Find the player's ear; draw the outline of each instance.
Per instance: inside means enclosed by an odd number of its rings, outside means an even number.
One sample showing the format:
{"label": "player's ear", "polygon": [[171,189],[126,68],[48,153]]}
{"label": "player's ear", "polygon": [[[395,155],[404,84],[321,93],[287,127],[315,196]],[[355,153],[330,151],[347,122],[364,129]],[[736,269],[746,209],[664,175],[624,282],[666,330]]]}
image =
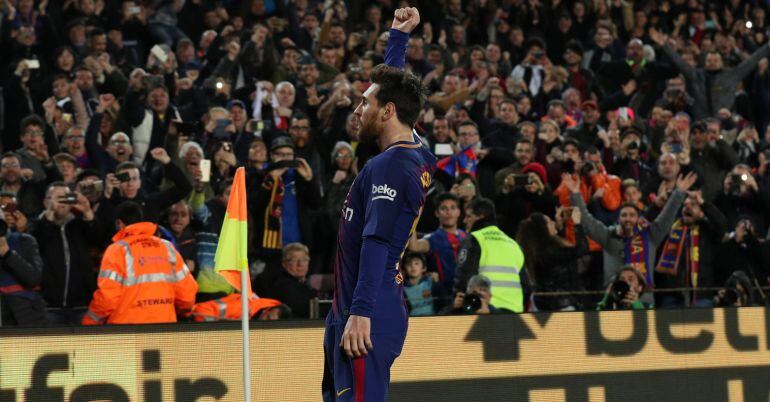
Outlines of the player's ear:
{"label": "player's ear", "polygon": [[389,102],[385,104],[385,106],[381,109],[384,111],[383,116],[383,122],[386,121],[395,116],[396,111],[395,107],[395,103]]}

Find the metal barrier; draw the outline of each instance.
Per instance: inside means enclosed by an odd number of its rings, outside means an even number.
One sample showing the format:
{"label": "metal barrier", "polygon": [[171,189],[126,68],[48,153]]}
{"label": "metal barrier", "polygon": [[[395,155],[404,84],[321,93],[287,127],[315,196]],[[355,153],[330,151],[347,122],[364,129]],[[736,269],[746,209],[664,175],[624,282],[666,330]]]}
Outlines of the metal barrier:
{"label": "metal barrier", "polygon": [[[693,292],[701,293],[710,292],[717,292],[725,287],[702,287],[700,288],[655,288],[646,290],[645,293],[660,294],[688,293]],[[566,291],[544,292],[534,292],[533,295],[545,297],[580,296],[602,296],[607,292],[604,290],[584,290],[580,291]],[[320,315],[321,308],[326,305],[331,306],[332,300],[314,298],[310,302],[310,319],[321,319],[325,318]],[[753,288],[759,291],[765,301],[767,293],[770,292],[770,286],[754,286]]]}

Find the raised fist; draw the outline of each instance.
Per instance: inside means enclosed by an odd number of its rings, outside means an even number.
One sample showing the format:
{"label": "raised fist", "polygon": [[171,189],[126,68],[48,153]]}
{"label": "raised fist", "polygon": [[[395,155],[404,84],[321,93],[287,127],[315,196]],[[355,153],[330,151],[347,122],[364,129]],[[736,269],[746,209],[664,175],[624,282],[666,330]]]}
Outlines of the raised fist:
{"label": "raised fist", "polygon": [[394,13],[394,17],[391,28],[404,32],[408,34],[418,25],[420,21],[420,17],[418,9],[414,7],[409,7],[397,9]]}

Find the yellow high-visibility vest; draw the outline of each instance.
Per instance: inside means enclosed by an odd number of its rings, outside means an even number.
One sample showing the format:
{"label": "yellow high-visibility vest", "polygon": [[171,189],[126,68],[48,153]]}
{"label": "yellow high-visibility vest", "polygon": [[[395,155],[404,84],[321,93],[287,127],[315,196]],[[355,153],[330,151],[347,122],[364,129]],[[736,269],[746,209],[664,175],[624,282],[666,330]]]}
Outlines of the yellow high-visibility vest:
{"label": "yellow high-visibility vest", "polygon": [[524,265],[524,255],[519,245],[496,226],[489,226],[471,233],[478,242],[481,248],[481,255],[479,263],[479,274],[483,275],[491,281],[491,290],[492,297],[490,302],[494,307],[507,309],[517,313],[524,312],[523,292],[519,274]]}

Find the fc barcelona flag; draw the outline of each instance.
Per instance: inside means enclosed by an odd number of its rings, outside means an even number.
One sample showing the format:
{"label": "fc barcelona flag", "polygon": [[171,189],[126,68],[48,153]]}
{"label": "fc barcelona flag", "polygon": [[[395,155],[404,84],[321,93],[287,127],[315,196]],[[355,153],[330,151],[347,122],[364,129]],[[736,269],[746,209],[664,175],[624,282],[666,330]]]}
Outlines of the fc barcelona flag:
{"label": "fc barcelona flag", "polygon": [[437,162],[437,167],[453,177],[456,177],[463,173],[469,174],[475,178],[478,164],[478,159],[473,148],[475,144],[467,147],[457,154],[443,158]]}

